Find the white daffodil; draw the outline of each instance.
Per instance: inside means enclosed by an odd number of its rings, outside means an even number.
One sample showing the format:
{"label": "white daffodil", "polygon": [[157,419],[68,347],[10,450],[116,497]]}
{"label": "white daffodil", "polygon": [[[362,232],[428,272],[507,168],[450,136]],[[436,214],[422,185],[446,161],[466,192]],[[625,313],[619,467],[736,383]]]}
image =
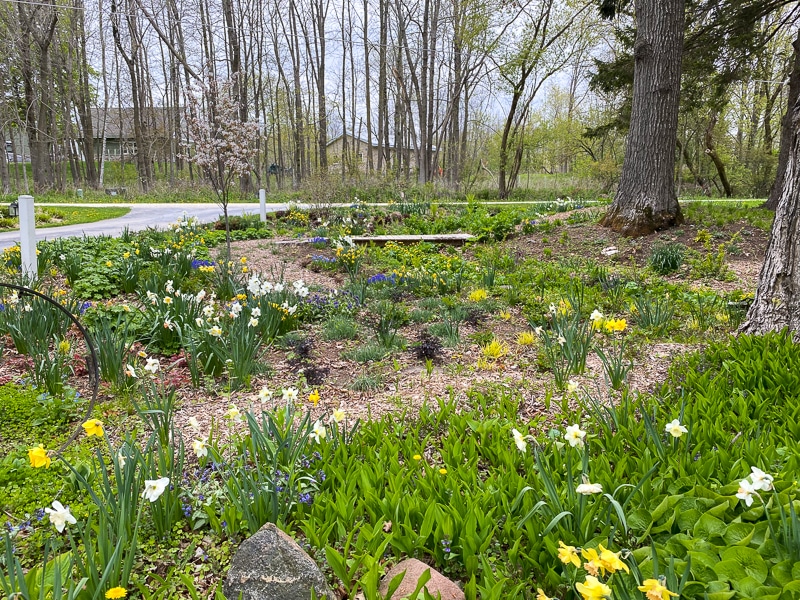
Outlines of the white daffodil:
{"label": "white daffodil", "polygon": [[222,335],[222,330],[219,326],[215,325],[215,326],[211,327],[208,331],[209,334],[214,337],[221,337]]}
{"label": "white daffodil", "polygon": [[132,378],[137,378],[137,375],[135,369],[132,365],[128,364],[127,364],[125,368],[125,371],[126,375]]}
{"label": "white daffodil", "polygon": [[232,303],[230,307],[230,314],[232,318],[237,318],[241,312],[243,307],[242,306],[237,300],[236,302]]}
{"label": "white daffodil", "polygon": [[205,440],[197,440],[197,439],[192,442],[192,447],[195,454],[198,458],[206,457],[208,455],[208,451],[207,444]]}
{"label": "white daffodil", "polygon": [[600,321],[604,319],[604,315],[597,309],[596,309],[591,313],[590,317],[590,321],[595,322]]}
{"label": "white daffodil", "polygon": [[765,491],[769,491],[773,489],[773,476],[766,473],[756,467],[751,467],[751,477],[753,488],[757,490]]}
{"label": "white daffodil", "polygon": [[557,343],[562,347],[565,345],[566,341],[566,339],[561,335],[559,335],[557,339]]}
{"label": "white daffodil", "polygon": [[576,487],[576,493],[584,495],[591,495],[595,494],[602,493],[603,489],[601,484],[597,483],[591,483],[585,479],[584,482],[580,484]]}
{"label": "white daffodil", "polygon": [[173,294],[174,290],[173,280],[168,280],[165,285],[165,291],[169,294]]}
{"label": "white daffodil", "polygon": [[251,317],[257,318],[260,317],[262,313],[260,308],[256,306],[251,311]]}
{"label": "white daffodil", "polygon": [[163,494],[170,482],[169,477],[165,477],[155,480],[145,480],[145,488],[141,496],[150,502],[154,502]]}
{"label": "white daffodil", "polygon": [[513,439],[517,447],[521,452],[525,453],[527,448],[527,443],[523,434],[515,428],[511,430],[512,432]]}
{"label": "white daffodil", "polygon": [[253,275],[250,279],[248,283],[247,289],[253,296],[258,297],[262,295],[261,288],[261,283],[257,275]]}
{"label": "white daffodil", "polygon": [[169,319],[165,319],[163,325],[164,328],[170,330],[170,331],[174,330],[174,323]]}
{"label": "white daffodil", "polygon": [[147,358],[147,361],[144,370],[152,374],[154,374],[158,372],[160,368],[160,361],[157,359]]}
{"label": "white daffodil", "polygon": [[289,388],[282,388],[282,395],[283,401],[288,402],[293,402],[297,400],[299,392],[296,388],[293,387]]}
{"label": "white daffodil", "polygon": [[271,400],[273,396],[273,392],[266,387],[263,387],[259,392],[258,396],[260,401],[263,403],[265,403]]}
{"label": "white daffodil", "polygon": [[188,418],[188,422],[189,426],[198,431],[200,427],[199,422],[195,416]]}
{"label": "white daffodil", "polygon": [[671,435],[675,438],[680,438],[684,434],[688,432],[688,429],[680,423],[679,419],[675,419],[671,422],[665,425],[665,431]]}
{"label": "white daffodil", "polygon": [[204,323],[203,319],[201,317],[197,317],[195,320],[196,326],[199,327],[203,327]]}
{"label": "white daffodil", "polygon": [[250,327],[258,327],[259,321],[259,319],[254,317],[253,317],[249,320],[248,325]]}
{"label": "white daffodil", "polygon": [[579,425],[575,424],[567,427],[563,438],[568,442],[571,447],[583,447],[584,443],[584,439],[586,435],[585,431],[581,430]]}
{"label": "white daffodil", "polygon": [[203,300],[206,296],[206,291],[203,289],[196,294],[195,298],[198,302],[202,302]]}
{"label": "white daffodil", "polygon": [[213,304],[207,304],[207,305],[203,307],[203,312],[204,316],[208,318],[212,316],[214,311]]}
{"label": "white daffodil", "polygon": [[264,295],[273,291],[274,287],[272,283],[267,281],[266,281],[261,284],[261,294]]}
{"label": "white daffodil", "polygon": [[573,393],[577,391],[579,386],[578,387],[578,383],[573,380],[569,380],[568,384],[567,385],[567,392],[569,393]]}
{"label": "white daffodil", "polygon": [[277,283],[273,285],[273,290],[278,293],[283,292],[286,286],[282,283]]}
{"label": "white daffodil", "polygon": [[59,533],[63,532],[67,523],[75,525],[77,521],[68,508],[63,506],[58,500],[52,502],[52,509],[48,507],[44,509],[46,514],[48,514],[49,519]]}
{"label": "white daffodil", "polygon": [[234,423],[241,423],[243,419],[242,415],[238,408],[234,405],[231,405],[231,408],[225,413],[224,417],[230,420]]}
{"label": "white daffodil", "polygon": [[117,459],[120,469],[124,468],[127,461],[127,457],[125,455],[122,450],[120,450],[117,455]]}
{"label": "white daffodil", "polygon": [[318,443],[321,443],[321,440],[325,439],[327,434],[325,426],[323,425],[321,421],[317,421],[314,425],[312,431],[308,437]]}
{"label": "white daffodil", "polygon": [[338,424],[344,421],[346,417],[345,411],[340,407],[332,412],[331,416],[331,420]]}
{"label": "white daffodil", "polygon": [[743,501],[748,508],[753,504],[753,495],[757,493],[757,488],[746,479],[739,481],[738,493],[736,493],[736,497]]}

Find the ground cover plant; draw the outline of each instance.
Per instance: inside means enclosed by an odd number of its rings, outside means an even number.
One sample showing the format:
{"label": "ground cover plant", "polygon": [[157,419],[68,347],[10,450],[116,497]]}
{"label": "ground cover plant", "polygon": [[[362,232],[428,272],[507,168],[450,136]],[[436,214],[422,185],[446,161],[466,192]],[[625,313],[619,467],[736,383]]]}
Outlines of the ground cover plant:
{"label": "ground cover plant", "polygon": [[[4,292],[0,316],[3,350],[0,366],[0,479],[7,522],[0,580],[4,594],[28,598],[215,597],[237,544],[270,521],[296,537],[322,568],[339,598],[377,598],[381,573],[403,557],[418,557],[461,584],[468,598],[665,598],[793,598],[799,571],[796,452],[799,348],[787,336],[733,337],[752,293],[766,234],[749,213],[704,207],[678,231],[630,242],[595,226],[596,210],[565,203],[511,210],[478,204],[444,208],[431,199],[375,209],[363,205],[306,211],[294,207],[262,224],[245,218],[239,229],[232,219],[232,256],[220,259],[225,232],[186,219],[165,231],[41,243],[38,287],[79,313],[100,346],[101,397],[88,420],[85,351],[74,329],[60,325],[26,295]],[[417,244],[355,245],[352,234],[428,232],[472,232],[477,241],[462,247]],[[3,255],[6,281],[18,280],[19,251],[11,248]],[[82,435],[58,453],[74,428]],[[682,261],[672,261],[670,246],[680,246]]]}
{"label": "ground cover plant", "polygon": [[[43,228],[90,223],[123,216],[130,212],[130,208],[124,207],[76,207],[72,206],[63,208],[57,207],[48,207],[36,206],[35,211],[36,228]],[[7,207],[0,217],[0,231],[9,231],[19,229],[19,217],[9,217]]]}

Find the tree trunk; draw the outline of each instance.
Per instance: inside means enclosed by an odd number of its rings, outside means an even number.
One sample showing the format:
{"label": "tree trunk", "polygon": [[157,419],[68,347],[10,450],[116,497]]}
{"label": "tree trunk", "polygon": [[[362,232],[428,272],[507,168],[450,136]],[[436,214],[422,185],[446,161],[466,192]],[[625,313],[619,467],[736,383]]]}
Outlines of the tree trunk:
{"label": "tree trunk", "polygon": [[731,186],[727,176],[725,166],[721,159],[717,153],[713,140],[713,132],[718,120],[717,112],[712,112],[708,125],[704,133],[705,153],[712,161],[716,169],[726,197],[730,198],[733,195]]}
{"label": "tree trunk", "polygon": [[791,110],[791,147],[772,230],[754,301],[740,330],[746,333],[760,333],[788,328],[796,339],[800,339],[800,134],[800,102],[796,101]]}
{"label": "tree trunk", "polygon": [[797,37],[792,44],[794,49],[793,58],[793,67],[790,75],[787,105],[787,110],[781,122],[781,139],[776,176],[767,201],[762,207],[771,210],[776,210],[781,195],[783,179],[785,175],[790,154],[793,135],[792,126],[792,108],[800,95],[800,28]]}
{"label": "tree trunk", "polygon": [[683,0],[636,0],[635,8],[638,25],[634,50],[634,85],[630,128],[619,189],[614,200],[601,224],[627,236],[641,236],[681,223],[683,219],[674,188],[674,174],[685,13]]}

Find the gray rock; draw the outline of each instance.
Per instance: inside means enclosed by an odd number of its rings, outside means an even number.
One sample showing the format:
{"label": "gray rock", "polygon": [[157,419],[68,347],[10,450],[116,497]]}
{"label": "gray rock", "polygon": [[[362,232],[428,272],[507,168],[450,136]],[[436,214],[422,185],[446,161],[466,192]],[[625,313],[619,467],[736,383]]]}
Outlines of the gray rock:
{"label": "gray rock", "polygon": [[319,568],[294,540],[279,529],[274,524],[268,523],[255,534],[243,542],[234,557],[223,587],[224,594],[228,600],[238,600],[240,593],[243,600],[310,600],[312,587],[315,591],[317,598],[331,600],[335,598]]}
{"label": "gray rock", "polygon": [[388,593],[388,586],[392,579],[400,573],[405,572],[402,582],[390,600],[399,600],[405,598],[414,592],[421,576],[426,570],[430,570],[430,578],[424,587],[434,597],[443,600],[465,600],[465,595],[459,586],[428,565],[416,559],[406,559],[395,566],[383,577],[379,592],[384,595]]}

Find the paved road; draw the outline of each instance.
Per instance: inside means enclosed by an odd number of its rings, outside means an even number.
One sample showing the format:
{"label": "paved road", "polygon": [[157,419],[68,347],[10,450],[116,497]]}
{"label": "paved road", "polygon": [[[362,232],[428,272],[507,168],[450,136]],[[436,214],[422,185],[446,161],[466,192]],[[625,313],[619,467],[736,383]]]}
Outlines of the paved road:
{"label": "paved road", "polygon": [[[120,235],[126,227],[131,231],[145,230],[149,227],[164,228],[180,219],[185,215],[196,217],[202,222],[211,222],[216,220],[222,211],[216,204],[127,204],[107,204],[118,207],[130,206],[131,210],[128,214],[121,217],[90,223],[37,229],[37,240],[87,235],[91,236],[103,234],[115,236]],[[229,215],[239,215],[245,213],[258,214],[259,208],[258,204],[230,204]],[[0,250],[19,243],[19,231],[0,233]],[[268,213],[287,208],[285,204],[271,204],[267,206]],[[60,204],[49,205],[42,203],[41,206],[59,206],[65,208],[72,206],[101,206],[97,204],[72,205]]]}

